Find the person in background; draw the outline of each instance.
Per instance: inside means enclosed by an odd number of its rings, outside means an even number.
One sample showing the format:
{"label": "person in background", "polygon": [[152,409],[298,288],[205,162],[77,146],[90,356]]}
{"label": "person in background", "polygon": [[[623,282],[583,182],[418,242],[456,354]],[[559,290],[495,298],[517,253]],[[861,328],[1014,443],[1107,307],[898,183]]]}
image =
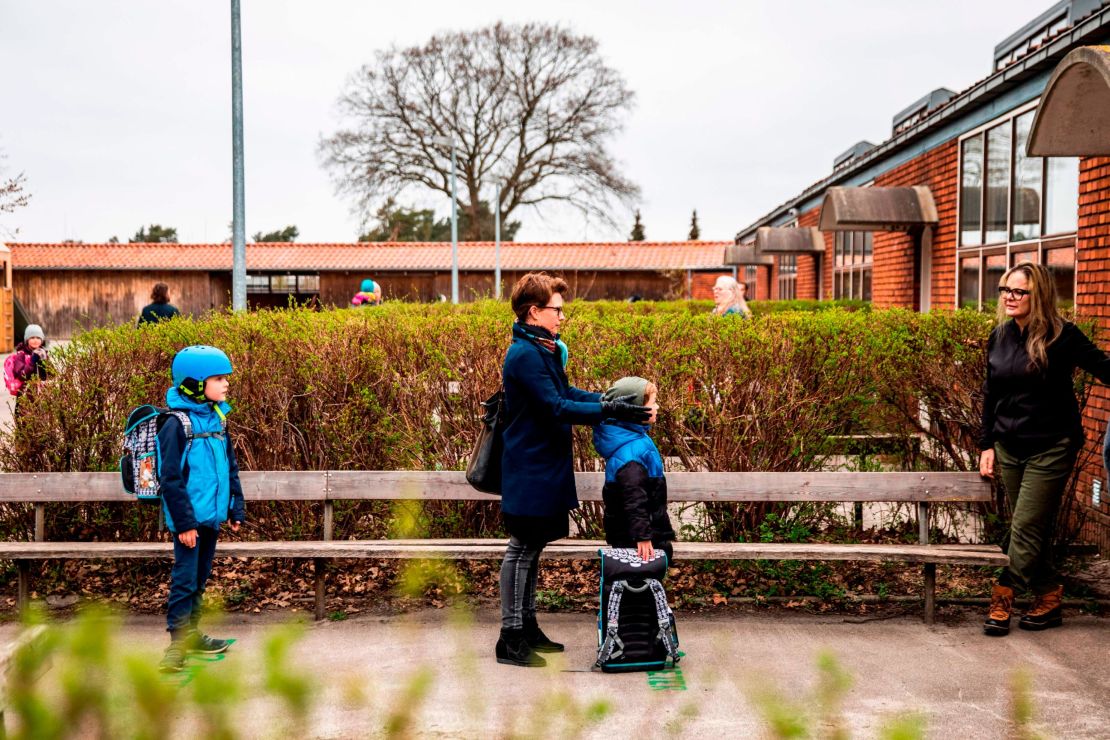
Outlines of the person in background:
{"label": "person in background", "polygon": [[24,341],[15,346],[15,351],[5,360],[4,367],[5,383],[10,393],[16,399],[15,416],[20,417],[21,401],[27,391],[28,383],[34,379],[45,380],[47,376],[46,366],[48,355],[45,333],[40,325],[30,324],[25,328]]}
{"label": "person in background", "polygon": [[998,323],[988,339],[986,376],[983,389],[982,435],[979,441],[981,476],[992,478],[999,475],[1012,512],[1006,547],[1010,562],[993,588],[984,633],[992,636],[1008,635],[1015,591],[1030,591],[1034,602],[1018,624],[1024,630],[1039,630],[1061,626],[1063,587],[1051,561],[1055,522],[1084,437],[1073,377],[1078,367],[1110,385],[1110,358],[1089,340],[1079,328],[1059,315],[1054,277],[1045,266],[1023,261],[1006,272],[999,283]]}
{"label": "person in background", "polygon": [[167,320],[180,315],[179,309],[170,303],[169,287],[166,283],[158,282],[153,286],[151,296],[151,303],[143,308],[137,322],[137,326],[156,323],[160,321]]}
{"label": "person in background", "polygon": [[364,279],[361,283],[359,292],[355,294],[351,301],[352,306],[356,307],[369,306],[376,306],[381,304],[383,299],[382,286],[371,279]]}
{"label": "person in background", "polygon": [[712,313],[717,316],[736,315],[746,319],[751,317],[751,311],[744,298],[745,286],[729,276],[719,276],[716,281],[712,290],[715,305]]}

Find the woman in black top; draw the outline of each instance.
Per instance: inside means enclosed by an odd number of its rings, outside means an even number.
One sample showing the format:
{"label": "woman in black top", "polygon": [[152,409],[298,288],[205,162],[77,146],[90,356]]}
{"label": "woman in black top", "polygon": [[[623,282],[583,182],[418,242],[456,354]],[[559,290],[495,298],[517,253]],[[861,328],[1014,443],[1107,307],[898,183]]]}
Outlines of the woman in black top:
{"label": "woman in black top", "polygon": [[162,320],[168,320],[180,314],[179,309],[169,302],[169,288],[167,284],[158,281],[153,287],[151,297],[152,303],[143,308],[137,323],[138,327],[146,323],[156,323]]}
{"label": "woman in black top", "polygon": [[999,286],[999,322],[989,338],[980,449],[980,474],[992,478],[998,473],[1011,507],[1011,525],[1006,549],[1011,561],[992,591],[991,606],[983,631],[991,636],[1008,634],[1014,590],[1031,592],[1035,602],[1018,624],[1022,629],[1039,630],[1060,625],[1063,588],[1051,564],[1051,545],[1056,515],[1084,437],[1073,381],[1074,370],[1079,367],[1110,385],[1110,358],[1095,346],[1074,324],[1063,319],[1056,309],[1057,297],[1053,277],[1046,267],[1023,261],[1004,274]]}

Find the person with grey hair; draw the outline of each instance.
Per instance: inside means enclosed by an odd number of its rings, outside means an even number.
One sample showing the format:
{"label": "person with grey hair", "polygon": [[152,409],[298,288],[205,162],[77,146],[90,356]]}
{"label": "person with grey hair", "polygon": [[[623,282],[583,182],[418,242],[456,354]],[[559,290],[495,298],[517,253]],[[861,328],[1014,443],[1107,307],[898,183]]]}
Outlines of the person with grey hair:
{"label": "person with grey hair", "polygon": [[742,291],[742,284],[729,276],[722,275],[718,277],[712,290],[715,305],[712,312],[714,316],[737,315],[744,319],[751,318],[751,311],[747,304]]}

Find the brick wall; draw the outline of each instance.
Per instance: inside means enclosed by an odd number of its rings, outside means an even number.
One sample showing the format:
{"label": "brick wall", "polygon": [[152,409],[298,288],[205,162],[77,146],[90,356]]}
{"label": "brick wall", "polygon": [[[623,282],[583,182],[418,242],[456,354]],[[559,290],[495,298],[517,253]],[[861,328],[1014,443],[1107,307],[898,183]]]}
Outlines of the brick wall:
{"label": "brick wall", "polygon": [[[818,299],[817,283],[819,278],[818,273],[819,269],[827,272],[827,265],[831,264],[826,257],[819,260],[813,255],[799,255],[797,259],[797,274],[796,295],[797,299]],[[820,208],[815,208],[798,217],[798,228],[818,227],[819,223]],[[824,293],[825,298],[829,297],[830,293]]]}
{"label": "brick wall", "polygon": [[[1103,350],[1110,349],[1110,302],[1105,291],[1110,284],[1110,158],[1088,158],[1080,161],[1079,220],[1078,224],[1076,309],[1079,316],[1097,320],[1096,339]],[[1106,488],[1106,481],[1101,458],[1101,447],[1110,414],[1110,392],[1105,385],[1098,384],[1092,392],[1084,419],[1088,450],[1093,456],[1092,461],[1083,472],[1077,494],[1086,522],[1080,534],[1082,541],[1097,543],[1103,556],[1110,554],[1110,492]],[[1091,505],[1092,482],[1097,478],[1103,478],[1102,504],[1096,508]]]}
{"label": "brick wall", "polygon": [[[938,212],[939,222],[933,236],[931,294],[932,308],[952,309],[955,305],[955,273],[958,142],[953,139],[877,177],[875,186],[900,187],[927,185],[932,192]],[[914,309],[917,292],[914,282],[914,237],[905,233],[875,232],[874,237],[873,302],[876,307],[896,306]]]}

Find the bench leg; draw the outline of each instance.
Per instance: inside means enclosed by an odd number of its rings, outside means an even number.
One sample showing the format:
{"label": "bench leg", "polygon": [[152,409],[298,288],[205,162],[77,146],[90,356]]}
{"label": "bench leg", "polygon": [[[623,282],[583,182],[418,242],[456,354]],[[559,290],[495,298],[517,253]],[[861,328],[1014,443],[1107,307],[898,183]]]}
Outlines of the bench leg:
{"label": "bench leg", "polygon": [[924,565],[924,620],[926,625],[933,625],[935,621],[935,600],[936,578],[936,564],[930,563]]}
{"label": "bench leg", "polygon": [[326,598],[326,559],[322,558],[314,558],[315,584],[315,620],[323,620],[325,616]]}
{"label": "bench leg", "polygon": [[17,607],[18,611],[22,614],[29,607],[30,585],[30,563],[26,560],[17,560],[18,574]]}

